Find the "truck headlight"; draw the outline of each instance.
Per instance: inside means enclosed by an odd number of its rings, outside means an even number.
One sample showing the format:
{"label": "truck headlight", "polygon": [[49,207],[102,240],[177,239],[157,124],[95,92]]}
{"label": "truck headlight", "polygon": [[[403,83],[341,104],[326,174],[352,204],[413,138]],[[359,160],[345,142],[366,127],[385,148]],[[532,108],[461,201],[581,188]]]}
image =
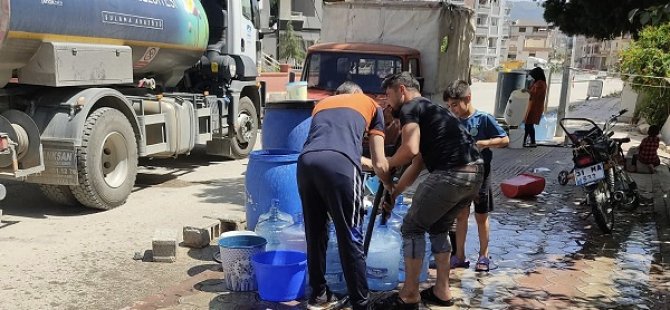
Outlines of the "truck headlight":
{"label": "truck headlight", "polygon": [[230,77],[235,77],[236,75],[236,69],[237,71],[236,64],[233,62],[229,64],[228,69],[229,69]]}

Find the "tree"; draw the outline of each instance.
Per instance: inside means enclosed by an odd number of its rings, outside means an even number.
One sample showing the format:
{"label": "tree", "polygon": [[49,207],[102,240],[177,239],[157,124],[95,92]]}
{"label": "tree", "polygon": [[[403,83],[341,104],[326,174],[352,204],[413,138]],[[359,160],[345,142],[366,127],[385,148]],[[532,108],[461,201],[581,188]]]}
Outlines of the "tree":
{"label": "tree", "polygon": [[638,107],[637,112],[646,118],[650,125],[663,125],[670,112],[670,22],[659,26],[648,26],[641,31],[637,40],[632,43],[630,47],[622,52],[620,65],[622,77],[625,81],[629,82],[632,86],[643,98],[641,103]]}
{"label": "tree", "polygon": [[600,0],[547,0],[542,4],[545,9],[544,16],[546,21],[559,27],[561,31],[569,35],[582,35],[599,39],[610,39],[628,33],[632,34],[634,38],[643,26],[641,18],[643,16],[633,14],[633,21],[630,20],[632,10],[644,10],[667,4],[669,0],[610,0],[606,1]]}
{"label": "tree", "polygon": [[305,57],[305,51],[301,40],[296,34],[293,27],[292,23],[287,21],[287,27],[285,31],[280,35],[278,44],[279,44],[279,53],[278,57],[281,59],[285,59],[287,62],[291,59],[299,63],[303,61]]}

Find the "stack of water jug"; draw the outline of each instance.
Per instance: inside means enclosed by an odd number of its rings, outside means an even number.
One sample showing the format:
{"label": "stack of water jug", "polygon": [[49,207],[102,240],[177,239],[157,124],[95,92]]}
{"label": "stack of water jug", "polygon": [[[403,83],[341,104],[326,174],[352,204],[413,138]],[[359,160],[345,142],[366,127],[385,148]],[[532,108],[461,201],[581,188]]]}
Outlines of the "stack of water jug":
{"label": "stack of water jug", "polygon": [[[400,227],[409,207],[404,201],[404,197],[400,195],[397,200],[395,207],[389,218],[382,224],[381,216],[377,217],[372,233],[371,242],[366,261],[367,265],[366,275],[370,290],[382,291],[395,289],[399,282],[405,281],[404,264]],[[305,232],[302,214],[298,214],[294,216],[280,211],[279,201],[274,199],[268,213],[260,215],[254,232],[268,240],[266,251],[279,250],[288,250],[306,252]],[[332,222],[329,227],[329,238],[326,256],[326,278],[329,288],[334,292],[340,294],[347,294],[347,289],[338,249],[336,232]],[[430,243],[426,237],[426,253],[420,278],[422,282],[427,280],[430,255]],[[365,230],[370,219],[369,209],[363,226]],[[366,206],[370,207],[371,203],[366,200]],[[397,255],[388,255],[395,252]]]}

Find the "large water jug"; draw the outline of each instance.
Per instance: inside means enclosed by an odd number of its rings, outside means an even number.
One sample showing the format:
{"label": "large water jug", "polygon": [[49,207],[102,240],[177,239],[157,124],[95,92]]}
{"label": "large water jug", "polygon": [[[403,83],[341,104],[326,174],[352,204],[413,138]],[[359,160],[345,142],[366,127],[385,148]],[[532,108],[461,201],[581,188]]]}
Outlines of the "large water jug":
{"label": "large water jug", "polygon": [[404,217],[407,213],[409,210],[410,205],[404,202],[404,197],[401,193],[396,199],[395,204],[393,211],[395,213],[401,217],[404,218]]}
{"label": "large water jug", "polygon": [[366,275],[369,288],[375,291],[385,291],[395,289],[398,284],[399,258],[397,254],[393,256],[393,253],[399,253],[397,248],[401,247],[401,238],[399,234],[385,224],[376,224],[372,233],[370,245],[366,262],[367,266]]}
{"label": "large water jug", "polygon": [[[419,282],[424,282],[428,280],[428,273],[429,265],[431,257],[431,247],[430,243],[429,238],[426,237],[426,252],[423,260],[421,272],[419,278]],[[403,248],[401,245],[400,250],[399,274],[398,277],[400,282],[404,282],[406,277],[405,278],[405,274],[404,253]]]}
{"label": "large water jug", "polygon": [[292,224],[292,220],[289,214],[279,211],[279,200],[273,200],[272,206],[268,212],[259,217],[259,221],[256,226],[255,231],[257,234],[263,237],[267,240],[266,251],[272,251],[277,249],[280,244],[279,233]]}
{"label": "large water jug", "polygon": [[297,214],[294,219],[294,224],[289,226],[282,230],[280,234],[279,233],[280,244],[278,248],[280,250],[289,250],[302,252],[307,253],[307,246],[305,236],[305,228],[302,214]]}
{"label": "large water jug", "polygon": [[401,228],[403,220],[403,217],[397,214],[395,208],[390,214],[390,215],[386,222],[386,225],[399,234],[401,234]]}
{"label": "large water jug", "polygon": [[346,294],[347,292],[346,282],[344,277],[342,265],[341,265],[338,247],[337,238],[334,226],[331,223],[330,227],[329,238],[326,255],[326,269],[325,276],[327,284],[331,291],[338,294]]}
{"label": "large water jug", "polygon": [[524,120],[526,113],[530,97],[529,93],[524,90],[514,90],[510,95],[507,105],[504,111],[504,116],[506,123],[510,126],[519,126]]}

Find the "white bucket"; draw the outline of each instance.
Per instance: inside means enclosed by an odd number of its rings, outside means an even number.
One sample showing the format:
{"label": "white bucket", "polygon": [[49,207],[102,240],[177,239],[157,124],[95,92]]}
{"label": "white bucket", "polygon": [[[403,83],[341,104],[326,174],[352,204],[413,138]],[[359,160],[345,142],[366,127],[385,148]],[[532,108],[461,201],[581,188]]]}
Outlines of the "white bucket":
{"label": "white bucket", "polygon": [[308,85],[306,81],[297,81],[299,82],[294,82],[286,84],[287,99],[290,100],[306,100],[308,99],[308,95],[307,88]]}
{"label": "white bucket", "polygon": [[508,146],[508,148],[517,149],[523,148],[525,131],[523,128],[510,128],[509,131],[509,136],[510,142]]}

